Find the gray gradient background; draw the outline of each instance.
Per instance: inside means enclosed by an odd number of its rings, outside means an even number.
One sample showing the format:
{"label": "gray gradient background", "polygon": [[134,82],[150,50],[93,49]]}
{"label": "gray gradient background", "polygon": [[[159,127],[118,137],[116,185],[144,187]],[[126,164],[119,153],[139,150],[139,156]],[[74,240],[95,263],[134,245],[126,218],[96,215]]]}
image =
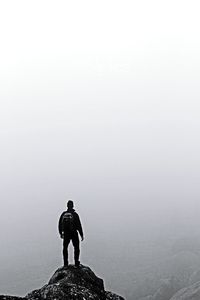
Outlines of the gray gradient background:
{"label": "gray gradient background", "polygon": [[[0,293],[24,294],[33,288],[37,288],[45,282],[56,268],[62,264],[61,243],[57,231],[57,221],[68,199],[73,199],[84,226],[85,240],[82,244],[82,262],[89,265],[105,279],[118,263],[124,272],[123,256],[132,260],[132,249],[138,239],[149,239],[164,232],[182,233],[198,231],[200,207],[199,200],[200,164],[199,119],[200,97],[199,82],[200,76],[199,1],[87,1],[6,1],[0,2],[0,137],[1,141],[0,170],[0,235],[1,239],[0,260]],[[116,253],[123,254],[120,262]],[[113,260],[113,269],[108,265]]]}

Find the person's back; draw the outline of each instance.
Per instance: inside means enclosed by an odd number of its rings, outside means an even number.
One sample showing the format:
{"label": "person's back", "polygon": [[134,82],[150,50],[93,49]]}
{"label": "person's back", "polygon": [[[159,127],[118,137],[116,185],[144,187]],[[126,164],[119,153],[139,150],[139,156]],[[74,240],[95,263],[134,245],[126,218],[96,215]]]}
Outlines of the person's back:
{"label": "person's back", "polygon": [[61,214],[58,227],[60,235],[63,240],[63,252],[64,266],[68,266],[68,247],[71,239],[74,247],[74,254],[75,266],[79,266],[80,262],[79,261],[80,250],[79,245],[79,239],[78,232],[80,235],[83,242],[83,238],[84,239],[82,227],[79,216],[75,211],[73,207],[73,201],[69,200],[67,204],[67,211],[65,211]]}

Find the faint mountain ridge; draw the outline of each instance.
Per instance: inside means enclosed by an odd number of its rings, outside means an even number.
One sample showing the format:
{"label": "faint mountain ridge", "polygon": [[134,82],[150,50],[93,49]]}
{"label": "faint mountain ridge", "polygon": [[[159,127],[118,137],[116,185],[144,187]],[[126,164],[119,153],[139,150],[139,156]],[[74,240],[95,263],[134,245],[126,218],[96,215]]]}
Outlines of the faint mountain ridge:
{"label": "faint mountain ridge", "polygon": [[194,284],[184,288],[180,290],[176,293],[173,296],[170,300],[199,300],[200,298],[200,281],[195,283]]}

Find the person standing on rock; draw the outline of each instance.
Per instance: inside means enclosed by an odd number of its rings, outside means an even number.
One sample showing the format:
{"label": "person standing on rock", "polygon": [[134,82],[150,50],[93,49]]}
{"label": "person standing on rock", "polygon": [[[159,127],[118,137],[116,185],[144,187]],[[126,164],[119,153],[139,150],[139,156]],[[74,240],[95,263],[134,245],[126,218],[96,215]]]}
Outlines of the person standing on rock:
{"label": "person standing on rock", "polygon": [[82,227],[79,216],[75,211],[73,207],[74,207],[73,201],[69,200],[67,203],[67,210],[62,213],[60,217],[58,227],[60,236],[63,240],[63,252],[64,266],[68,266],[68,247],[71,240],[74,248],[74,254],[75,266],[79,266],[80,264],[79,257],[80,253],[79,240],[79,235],[80,235],[83,242],[84,238]]}

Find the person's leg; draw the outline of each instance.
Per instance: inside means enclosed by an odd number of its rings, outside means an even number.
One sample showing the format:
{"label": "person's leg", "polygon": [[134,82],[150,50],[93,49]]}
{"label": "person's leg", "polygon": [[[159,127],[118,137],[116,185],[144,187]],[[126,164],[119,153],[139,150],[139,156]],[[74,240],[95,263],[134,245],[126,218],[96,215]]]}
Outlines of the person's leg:
{"label": "person's leg", "polygon": [[68,246],[70,242],[70,238],[68,237],[64,237],[63,244],[63,254],[64,266],[68,266]]}
{"label": "person's leg", "polygon": [[75,265],[78,266],[80,265],[79,258],[80,253],[79,240],[78,233],[77,233],[75,234],[74,234],[72,238],[72,242],[74,247],[74,255]]}

